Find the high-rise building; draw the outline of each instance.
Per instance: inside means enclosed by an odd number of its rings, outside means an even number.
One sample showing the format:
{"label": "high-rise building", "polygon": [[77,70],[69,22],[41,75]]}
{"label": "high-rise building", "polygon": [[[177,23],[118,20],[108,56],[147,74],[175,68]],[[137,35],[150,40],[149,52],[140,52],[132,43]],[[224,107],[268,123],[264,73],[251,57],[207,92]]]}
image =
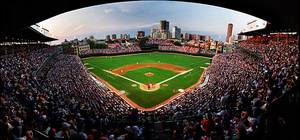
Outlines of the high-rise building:
{"label": "high-rise building", "polygon": [[145,32],[143,31],[138,31],[137,34],[137,38],[141,38],[145,37]]}
{"label": "high-rise building", "polygon": [[190,40],[190,34],[186,33],[184,35],[184,39],[186,40]]}
{"label": "high-rise building", "polygon": [[107,35],[106,37],[106,41],[110,41],[110,35]]}
{"label": "high-rise building", "polygon": [[207,36],[203,35],[200,35],[200,40],[202,41],[206,41]]}
{"label": "high-rise building", "polygon": [[156,28],[152,28],[151,31],[150,35],[152,38],[156,38],[156,35],[159,31],[160,30]]}
{"label": "high-rise building", "polygon": [[155,39],[161,39],[161,34],[158,30],[157,32],[153,32],[152,34],[152,38]]}
{"label": "high-rise building", "polygon": [[112,40],[116,40],[117,39],[117,35],[116,34],[112,34]]}
{"label": "high-rise building", "polygon": [[165,20],[161,20],[160,23],[160,28],[161,32],[169,32],[169,22]]}
{"label": "high-rise building", "polygon": [[227,31],[226,42],[229,43],[230,41],[230,39],[232,35],[233,28],[233,24],[231,23],[229,23],[228,26]]}
{"label": "high-rise building", "polygon": [[130,40],[130,35],[128,34],[124,34],[124,39],[126,40]]}
{"label": "high-rise building", "polygon": [[234,41],[235,40],[236,40],[234,35],[233,35],[229,37],[229,41],[228,44],[232,44]]}
{"label": "high-rise building", "polygon": [[167,39],[171,38],[171,33],[169,32],[161,32],[160,34],[160,38],[163,39]]}
{"label": "high-rise building", "polygon": [[172,38],[180,39],[181,37],[181,29],[176,26],[175,25],[172,29]]}

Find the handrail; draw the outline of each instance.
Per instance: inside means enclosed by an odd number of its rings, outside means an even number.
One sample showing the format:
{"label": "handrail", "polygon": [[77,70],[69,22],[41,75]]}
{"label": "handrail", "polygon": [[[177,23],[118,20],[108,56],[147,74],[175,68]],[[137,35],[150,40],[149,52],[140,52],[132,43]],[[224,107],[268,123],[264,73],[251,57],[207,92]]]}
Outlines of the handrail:
{"label": "handrail", "polygon": [[33,131],[38,133],[39,135],[43,136],[43,137],[48,139],[49,137],[49,136],[35,129]]}
{"label": "handrail", "polygon": [[[47,58],[47,59],[43,61],[41,65],[38,69],[39,70],[34,71],[33,74],[34,77],[38,77],[37,76],[39,72],[45,65],[45,63],[46,65],[48,61],[54,56],[61,52],[61,50],[59,50],[53,53],[48,57]],[[39,80],[37,80],[37,84],[40,85]]]}

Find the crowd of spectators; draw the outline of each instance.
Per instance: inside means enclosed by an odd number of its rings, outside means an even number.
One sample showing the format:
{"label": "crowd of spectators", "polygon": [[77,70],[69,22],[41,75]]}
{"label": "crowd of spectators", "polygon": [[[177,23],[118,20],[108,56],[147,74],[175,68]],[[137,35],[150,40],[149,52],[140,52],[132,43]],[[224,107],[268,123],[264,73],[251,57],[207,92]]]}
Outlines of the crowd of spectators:
{"label": "crowd of spectators", "polygon": [[162,39],[149,39],[147,42],[147,44],[153,44],[167,46],[173,46],[174,45],[170,40]]}
{"label": "crowd of spectators", "polygon": [[158,50],[161,51],[177,52],[191,54],[203,54],[214,55],[214,51],[212,51],[205,49],[202,47],[197,47],[187,43],[188,44],[186,44],[182,46],[176,46],[171,40],[159,39],[151,39],[147,41],[147,44],[153,44],[158,45]]}
{"label": "crowd of spectators", "polygon": [[[298,38],[293,36],[283,39],[277,36],[269,37],[268,42],[264,36],[259,44],[261,37],[248,40],[239,44],[244,47],[238,47],[231,52],[223,54],[218,54],[214,57],[211,65],[205,73],[210,76],[208,84],[203,88],[198,88],[181,96],[170,103],[155,111],[156,115],[161,117],[157,120],[163,119],[172,120],[185,120],[187,129],[193,129],[188,132],[181,133],[183,137],[189,135],[188,137],[199,138],[200,133],[203,138],[209,137],[215,139],[222,137],[225,138],[231,138],[236,137],[242,139],[283,139],[288,137],[294,139],[297,134],[292,128],[293,124],[297,122],[296,116],[295,112],[286,110],[294,110],[292,100],[296,100],[299,106],[299,96],[295,88],[298,81],[299,67],[299,57]],[[195,119],[187,118],[189,116],[198,116],[197,122],[201,122],[202,130],[197,130],[198,123],[194,123]],[[211,126],[209,131],[205,130],[205,125]],[[206,119],[211,121],[204,121]]]}
{"label": "crowd of spectators", "polygon": [[[207,85],[203,87],[198,86],[193,90],[188,91],[164,106],[152,112],[139,111],[133,108],[118,96],[107,88],[101,83],[96,83],[91,77],[78,56],[61,54],[52,55],[55,50],[47,49],[1,56],[0,65],[1,82],[0,101],[0,139],[34,139],[36,135],[34,130],[38,130],[51,138],[80,139],[145,139],[149,138],[164,139],[161,133],[165,132],[159,124],[170,121],[175,123],[168,128],[168,139],[229,139],[233,138],[246,139],[275,139],[294,138],[295,132],[288,128],[296,122],[291,122],[292,113],[281,111],[287,108],[292,100],[300,98],[295,95],[292,99],[287,99],[288,95],[294,95],[299,72],[299,58],[298,37],[274,36],[265,38],[258,37],[239,43],[237,47],[231,51],[223,54],[218,54],[214,56],[211,64],[207,69],[205,73],[209,78]],[[103,51],[108,54],[115,52],[124,52],[115,50],[111,52]],[[166,49],[174,46],[161,46]]]}
{"label": "crowd of spectators", "polygon": [[42,43],[31,42],[31,43],[15,44],[9,43],[5,43],[1,44],[0,42],[0,56],[3,55],[14,54],[20,52],[29,52],[42,49],[45,48],[51,47],[50,45]]}
{"label": "crowd of spectators", "polygon": [[[206,75],[209,75],[209,83],[203,88],[199,87],[192,91],[186,93],[174,100],[169,104],[164,106],[156,111],[157,116],[166,117],[167,120],[180,120],[191,121],[194,123],[187,123],[187,127],[191,129],[193,138],[206,137],[214,138],[223,137],[237,137],[235,129],[238,122],[233,119],[240,119],[240,114],[244,109],[248,114],[252,104],[244,104],[237,110],[237,105],[241,99],[240,94],[250,94],[250,89],[254,81],[262,77],[259,72],[258,62],[252,58],[248,54],[242,53],[239,49],[234,52],[215,56],[211,65],[206,72]],[[196,129],[196,125],[202,125],[201,133]],[[216,122],[219,126],[215,126]],[[250,102],[251,98],[247,100]],[[205,127],[212,127],[206,129]],[[187,134],[191,132],[186,132]]]}
{"label": "crowd of spectators", "polygon": [[81,57],[82,56],[89,55],[105,55],[120,54],[131,53],[140,52],[141,50],[139,46],[133,45],[131,46],[126,47],[124,46],[111,48],[103,49],[92,49],[80,52]]}
{"label": "crowd of spectators", "polygon": [[[265,37],[260,41],[261,37],[255,37],[250,39],[239,44],[240,46],[249,49],[258,54],[262,57],[262,61],[261,66],[263,69],[264,77],[269,85],[264,86],[272,93],[267,95],[269,101],[280,97],[297,85],[298,78],[299,72],[299,57],[298,38],[294,36],[284,35],[276,35]],[[257,45],[258,42],[263,42],[259,45]],[[269,92],[264,91],[267,93]]]}
{"label": "crowd of spectators", "polygon": [[0,83],[1,87],[0,92],[0,119],[1,117],[0,126],[0,139],[12,139],[22,137],[26,135],[27,139],[30,139],[32,132],[32,126],[28,123],[33,119],[30,113],[32,111],[34,102],[32,101],[37,101],[40,96],[45,93],[39,92],[35,73],[52,52],[57,51],[57,48],[47,48],[45,49],[40,49],[35,51],[27,52],[22,52],[16,53],[0,56]]}
{"label": "crowd of spectators", "polygon": [[[110,121],[117,121],[124,120],[132,109],[126,102],[102,85],[98,85],[90,76],[78,56],[61,54],[55,57],[40,71],[45,72],[45,77],[40,81],[43,89],[48,93],[46,106],[47,110],[42,113],[52,119],[50,121],[43,122],[46,126],[40,130],[48,130],[44,133],[50,132],[48,131],[53,129],[56,131],[50,133],[56,137],[67,138],[78,137],[78,135],[89,135],[95,137],[97,135],[88,133],[91,129],[102,130],[108,130],[109,123],[114,123]],[[64,127],[60,124],[68,124],[68,132],[59,133],[60,131],[64,131]],[[98,130],[97,134],[104,133],[99,137],[105,136],[110,132],[99,132]],[[57,123],[59,125],[49,125]]]}
{"label": "crowd of spectators", "polygon": [[184,53],[193,54],[199,54],[201,49],[199,48],[194,47],[182,46],[174,46],[176,45],[172,46],[166,46],[160,45],[159,48],[159,50],[164,51],[171,51]]}
{"label": "crowd of spectators", "polygon": [[[79,139],[107,138],[130,139],[136,139],[141,136],[143,128],[133,123],[128,124],[128,120],[134,120],[135,110],[128,104],[118,96],[111,92],[102,84],[97,84],[90,76],[78,56],[61,54],[53,55],[57,51],[57,48],[52,48],[36,51],[19,53],[11,55],[1,56],[0,67],[1,78],[0,123],[0,139],[36,139],[38,134],[37,131],[47,135],[48,138]],[[133,116],[128,119],[128,114]],[[43,136],[41,139],[47,138]],[[40,73],[34,74],[38,71]]]}

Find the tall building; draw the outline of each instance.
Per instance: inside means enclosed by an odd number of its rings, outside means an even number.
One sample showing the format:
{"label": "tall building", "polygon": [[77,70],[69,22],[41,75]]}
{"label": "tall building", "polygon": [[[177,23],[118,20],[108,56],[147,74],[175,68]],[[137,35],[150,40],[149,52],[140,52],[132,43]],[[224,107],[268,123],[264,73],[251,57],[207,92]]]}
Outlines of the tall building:
{"label": "tall building", "polygon": [[186,33],[184,35],[184,39],[186,40],[190,40],[190,34]]}
{"label": "tall building", "polygon": [[232,44],[234,41],[235,40],[236,40],[234,35],[233,35],[229,37],[229,41],[228,44]]}
{"label": "tall building", "polygon": [[153,32],[152,34],[152,38],[155,39],[161,39],[161,34],[158,30],[157,32]]}
{"label": "tall building", "polygon": [[138,31],[137,34],[137,38],[141,38],[145,37],[145,32],[143,31]]}
{"label": "tall building", "polygon": [[161,32],[160,34],[160,38],[163,39],[167,39],[171,38],[171,33],[169,32]]}
{"label": "tall building", "polygon": [[230,41],[230,39],[232,35],[233,28],[233,24],[231,23],[229,23],[228,26],[227,31],[226,42],[229,43]]}
{"label": "tall building", "polygon": [[128,34],[124,34],[124,39],[126,40],[130,40],[130,35]]}
{"label": "tall building", "polygon": [[200,35],[200,40],[205,41],[206,41],[207,36],[203,35]]}
{"label": "tall building", "polygon": [[110,41],[111,39],[110,40],[110,35],[107,35],[106,37],[106,41]]}
{"label": "tall building", "polygon": [[117,35],[116,34],[112,34],[112,40],[116,40],[117,39]]}
{"label": "tall building", "polygon": [[157,36],[156,35],[159,31],[160,30],[156,28],[152,28],[151,31],[150,35],[152,38],[156,38]]}
{"label": "tall building", "polygon": [[160,28],[161,32],[169,32],[169,22],[165,20],[161,20],[160,23]]}
{"label": "tall building", "polygon": [[176,26],[175,25],[172,29],[172,38],[180,39],[181,37],[181,29]]}

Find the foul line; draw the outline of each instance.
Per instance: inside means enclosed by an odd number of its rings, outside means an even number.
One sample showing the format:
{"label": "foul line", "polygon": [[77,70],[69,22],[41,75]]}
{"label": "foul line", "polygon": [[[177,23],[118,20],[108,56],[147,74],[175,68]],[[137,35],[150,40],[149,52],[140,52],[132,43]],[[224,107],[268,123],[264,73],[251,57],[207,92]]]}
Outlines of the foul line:
{"label": "foul line", "polygon": [[[134,102],[125,95],[124,94],[120,94],[120,91],[115,88],[109,84],[109,83],[104,80],[103,80],[93,73],[91,71],[91,76],[93,80],[98,81],[95,83],[103,83],[110,91],[111,92],[117,95],[122,98],[125,102],[129,104],[131,107],[136,108],[139,110],[146,111],[152,111],[160,108],[161,107],[166,106],[164,105],[168,104],[175,99],[178,98],[184,94],[190,91],[188,90],[187,90],[184,92],[180,92],[176,94],[175,94],[166,100],[160,103],[159,104],[149,108],[145,108],[140,106]],[[205,78],[204,82],[201,85],[202,87],[206,85],[209,80],[209,75],[206,75]],[[192,86],[186,89],[191,89],[191,87],[194,87],[199,84],[197,83],[200,82],[200,79],[198,82]],[[201,78],[204,74],[205,76],[205,72],[203,72]],[[98,84],[100,88],[101,87],[102,89],[102,86]],[[111,74],[115,75],[114,73]],[[110,73],[109,70],[108,72]]]}
{"label": "foul line", "polygon": [[104,69],[102,70],[106,72],[114,75],[125,79],[140,85],[142,85],[142,83],[136,81],[131,79],[118,74],[112,72]]}
{"label": "foul line", "polygon": [[[130,81],[140,85],[144,85],[141,83],[131,79],[118,74],[112,72],[104,69],[102,70],[106,72],[122,78]],[[174,76],[162,81],[156,84],[158,84],[159,85],[175,78],[179,76],[187,73],[193,70],[194,69],[189,69],[191,70],[188,70],[184,72],[178,74]]]}
{"label": "foul line", "polygon": [[193,70],[194,69],[189,69],[191,70],[188,70],[179,74],[176,75],[165,80],[158,83],[156,84],[160,84],[159,85],[173,79],[179,76],[187,73]]}

